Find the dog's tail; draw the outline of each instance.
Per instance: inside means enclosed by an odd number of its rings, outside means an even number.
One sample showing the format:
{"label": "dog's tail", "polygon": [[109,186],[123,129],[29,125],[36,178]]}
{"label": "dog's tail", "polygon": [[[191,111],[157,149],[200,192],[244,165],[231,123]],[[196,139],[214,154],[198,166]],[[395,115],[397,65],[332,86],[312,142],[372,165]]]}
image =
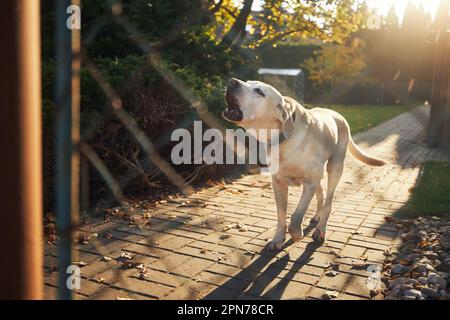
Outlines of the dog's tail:
{"label": "dog's tail", "polygon": [[361,150],[354,142],[351,136],[350,135],[350,140],[348,145],[348,149],[353,156],[357,159],[369,165],[374,166],[383,166],[387,164],[387,162],[379,158],[370,155]]}

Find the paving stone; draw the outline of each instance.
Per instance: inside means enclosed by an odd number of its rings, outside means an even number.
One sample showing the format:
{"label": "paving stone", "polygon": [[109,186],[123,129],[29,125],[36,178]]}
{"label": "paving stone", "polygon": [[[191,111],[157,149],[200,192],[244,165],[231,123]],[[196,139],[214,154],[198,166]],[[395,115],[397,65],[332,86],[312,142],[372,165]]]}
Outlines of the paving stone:
{"label": "paving stone", "polygon": [[205,282],[219,286],[224,287],[240,292],[244,291],[248,286],[250,282],[237,277],[233,277],[211,272],[209,271],[205,271],[200,273],[196,278],[203,282]]}
{"label": "paving stone", "polygon": [[150,281],[146,279],[139,279],[139,270],[114,270],[110,269],[100,274],[99,274],[97,279],[102,279],[104,283],[106,283],[112,287],[117,288],[123,289],[126,291],[132,291],[136,293],[142,294],[150,298],[156,299],[161,298],[173,290],[173,287],[169,286],[159,283]]}
{"label": "paving stone", "polygon": [[264,298],[275,300],[299,300],[299,299],[303,300],[307,297],[307,293],[311,288],[312,286],[292,281],[281,280],[270,290],[266,291],[263,295]]}
{"label": "paving stone", "polygon": [[170,253],[170,254],[160,259],[155,260],[155,261],[151,266],[152,268],[163,271],[171,271],[176,268],[182,265],[186,262],[191,259],[191,257],[186,255],[175,253]]}
{"label": "paving stone", "polygon": [[347,257],[356,259],[361,257],[364,253],[366,250],[366,248],[365,247],[361,247],[349,245],[346,245],[342,250],[339,254],[342,257]]}
{"label": "paving stone", "polygon": [[[175,300],[196,300],[201,299],[208,295],[212,291],[218,288],[218,287],[212,284],[200,282],[190,281],[175,289],[164,297],[164,299]],[[225,297],[220,299],[226,299]]]}
{"label": "paving stone", "polygon": [[215,263],[215,262],[202,259],[198,258],[191,258],[178,266],[170,270],[173,273],[181,275],[187,277],[191,278],[195,276],[204,270],[209,266]]}

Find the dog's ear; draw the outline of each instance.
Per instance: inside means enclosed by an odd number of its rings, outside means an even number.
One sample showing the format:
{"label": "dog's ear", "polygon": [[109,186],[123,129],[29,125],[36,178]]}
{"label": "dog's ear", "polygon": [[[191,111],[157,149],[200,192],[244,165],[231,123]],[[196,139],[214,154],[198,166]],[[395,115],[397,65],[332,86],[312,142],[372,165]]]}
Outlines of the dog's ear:
{"label": "dog's ear", "polygon": [[287,138],[290,138],[294,130],[294,109],[290,103],[284,99],[283,98],[283,102],[281,104],[277,105],[277,118],[281,121],[282,127],[282,131],[283,135]]}

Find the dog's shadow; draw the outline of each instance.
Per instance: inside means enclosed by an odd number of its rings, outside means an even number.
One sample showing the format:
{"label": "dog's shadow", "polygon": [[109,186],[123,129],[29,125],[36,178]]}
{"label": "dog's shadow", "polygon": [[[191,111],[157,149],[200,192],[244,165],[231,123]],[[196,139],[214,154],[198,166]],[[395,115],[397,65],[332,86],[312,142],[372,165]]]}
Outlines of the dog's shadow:
{"label": "dog's shadow", "polygon": [[[213,300],[228,297],[235,299],[241,299],[262,298],[267,299],[280,300],[287,286],[297,273],[300,270],[309,262],[313,254],[322,244],[316,242],[312,242],[307,245],[302,254],[292,265],[288,272],[282,277],[278,276],[285,271],[290,259],[288,251],[283,255],[279,257],[280,251],[271,252],[264,249],[256,260],[217,288],[203,298]],[[287,249],[295,243],[290,238],[282,247],[281,252]],[[310,233],[315,227],[315,224],[310,224],[304,231],[305,235]],[[237,292],[230,297],[230,290]],[[277,282],[270,286],[273,281]],[[269,288],[266,292],[266,288]]]}

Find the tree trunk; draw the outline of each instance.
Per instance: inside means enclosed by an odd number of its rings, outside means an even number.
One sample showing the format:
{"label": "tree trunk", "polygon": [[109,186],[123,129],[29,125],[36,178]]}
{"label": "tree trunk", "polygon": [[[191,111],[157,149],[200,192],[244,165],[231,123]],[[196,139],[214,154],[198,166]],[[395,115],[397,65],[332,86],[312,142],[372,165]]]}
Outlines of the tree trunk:
{"label": "tree trunk", "polygon": [[230,30],[224,37],[220,43],[226,44],[232,46],[238,46],[246,36],[246,27],[248,18],[251,12],[252,5],[254,0],[244,0],[244,4],[242,9],[239,14]]}

